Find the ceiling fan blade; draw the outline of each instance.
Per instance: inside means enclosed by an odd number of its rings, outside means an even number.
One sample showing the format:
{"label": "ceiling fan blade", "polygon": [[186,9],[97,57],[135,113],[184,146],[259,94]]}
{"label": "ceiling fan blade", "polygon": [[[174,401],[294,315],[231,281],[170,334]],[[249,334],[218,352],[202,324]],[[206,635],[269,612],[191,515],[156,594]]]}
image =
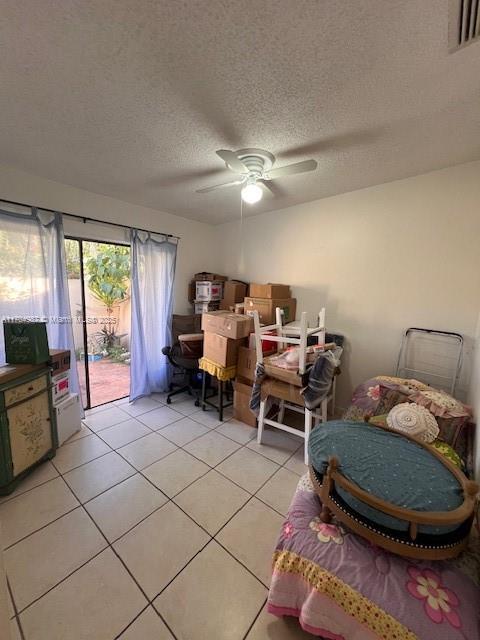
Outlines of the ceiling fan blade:
{"label": "ceiling fan blade", "polygon": [[315,160],[311,159],[277,168],[267,171],[265,177],[268,179],[275,179],[279,177],[311,171],[315,170],[319,164]]}
{"label": "ceiling fan blade", "polygon": [[229,150],[217,150],[216,152],[219,157],[223,160],[232,171],[243,174],[244,173],[248,173],[249,171],[248,167],[237,157],[235,153]]}
{"label": "ceiling fan blade", "polygon": [[230,182],[212,186],[196,190],[197,193],[207,193],[214,190],[230,187],[242,184],[245,181],[242,179],[240,180],[232,181]]}
{"label": "ceiling fan blade", "polygon": [[287,194],[277,183],[272,181],[268,181],[265,179],[259,179],[256,183],[260,184],[269,191],[272,196],[277,197],[283,197]]}

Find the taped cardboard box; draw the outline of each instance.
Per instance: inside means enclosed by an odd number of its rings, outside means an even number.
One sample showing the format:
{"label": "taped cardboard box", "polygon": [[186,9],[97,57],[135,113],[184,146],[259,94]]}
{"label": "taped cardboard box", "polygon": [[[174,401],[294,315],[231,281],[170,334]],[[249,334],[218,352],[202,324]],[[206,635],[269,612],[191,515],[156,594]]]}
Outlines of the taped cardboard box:
{"label": "taped cardboard box", "polygon": [[204,337],[204,344],[203,353],[204,357],[223,367],[227,367],[236,365],[238,356],[239,347],[245,344],[245,339],[233,339],[214,333],[205,332]]}
{"label": "taped cardboard box", "polygon": [[253,320],[250,316],[232,313],[225,311],[215,311],[202,314],[202,330],[206,332],[216,333],[223,336],[234,339],[238,339],[248,337],[253,330]]}
{"label": "taped cardboard box", "polygon": [[245,297],[245,313],[250,315],[253,311],[258,310],[260,322],[265,325],[274,324],[276,320],[275,315],[277,307],[280,307],[284,313],[283,320],[284,324],[295,320],[296,310],[296,299],[293,298],[281,299],[259,298],[251,297]]}
{"label": "taped cardboard box", "polygon": [[269,283],[263,284],[251,283],[249,296],[253,298],[287,299],[291,297],[291,290],[289,285]]}
{"label": "taped cardboard box", "polygon": [[257,420],[255,415],[251,410],[249,406],[252,388],[251,385],[245,384],[237,380],[236,379],[234,387],[234,413],[233,411],[234,418],[250,426],[255,427],[257,426]]}
{"label": "taped cardboard box", "polygon": [[223,298],[219,309],[230,311],[235,304],[243,301],[247,293],[247,284],[243,282],[234,280],[229,280],[224,283]]}

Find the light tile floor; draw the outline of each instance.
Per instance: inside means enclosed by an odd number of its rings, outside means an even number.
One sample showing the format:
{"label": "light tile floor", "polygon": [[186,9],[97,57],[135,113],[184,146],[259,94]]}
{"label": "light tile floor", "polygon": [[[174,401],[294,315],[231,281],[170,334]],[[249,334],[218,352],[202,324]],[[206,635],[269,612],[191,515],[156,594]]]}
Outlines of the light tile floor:
{"label": "light tile floor", "polygon": [[201,412],[186,395],[167,407],[162,393],[132,403],[122,400],[88,411],[81,431],[63,446],[52,461],[44,463],[9,496],[0,499],[0,517],[5,545],[5,560],[11,601],[11,621],[14,640],[231,640],[296,639],[310,637],[293,621],[278,620],[264,611],[270,574],[271,556],[279,530],[300,475],[305,472],[301,439],[267,430],[264,445],[255,443],[256,430],[227,416],[221,424],[215,411]]}

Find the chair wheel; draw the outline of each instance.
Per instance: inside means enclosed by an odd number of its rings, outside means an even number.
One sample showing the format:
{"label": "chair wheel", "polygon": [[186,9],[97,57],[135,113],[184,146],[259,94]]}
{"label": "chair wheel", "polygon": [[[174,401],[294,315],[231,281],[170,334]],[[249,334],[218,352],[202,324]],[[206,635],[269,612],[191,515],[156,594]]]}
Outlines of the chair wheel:
{"label": "chair wheel", "polygon": [[199,407],[200,406],[200,402],[198,399],[194,401],[196,402],[194,403],[196,407]]}
{"label": "chair wheel", "polygon": [[171,403],[172,402],[170,397],[168,397],[167,396],[166,403],[170,405]]}

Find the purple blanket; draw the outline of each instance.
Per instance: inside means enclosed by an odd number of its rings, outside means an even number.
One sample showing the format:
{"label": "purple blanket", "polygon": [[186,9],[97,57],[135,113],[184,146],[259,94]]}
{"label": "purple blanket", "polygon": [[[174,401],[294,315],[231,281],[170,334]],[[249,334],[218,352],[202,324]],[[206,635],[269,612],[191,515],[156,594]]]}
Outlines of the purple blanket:
{"label": "purple blanket", "polygon": [[478,536],[472,536],[471,547],[455,560],[432,562],[405,559],[378,548],[337,524],[324,524],[319,518],[320,502],[311,485],[307,475],[301,479],[292,502],[275,551],[272,580],[267,607],[274,615],[292,615],[298,617],[303,628],[314,635],[335,640],[480,640],[480,589],[478,584],[480,561]]}

